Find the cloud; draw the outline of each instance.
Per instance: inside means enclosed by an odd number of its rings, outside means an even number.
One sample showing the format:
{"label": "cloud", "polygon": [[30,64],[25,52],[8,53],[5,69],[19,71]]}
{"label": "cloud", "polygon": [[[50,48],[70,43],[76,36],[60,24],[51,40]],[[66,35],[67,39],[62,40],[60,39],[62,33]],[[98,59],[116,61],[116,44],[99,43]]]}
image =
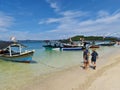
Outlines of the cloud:
{"label": "cloud", "polygon": [[105,17],[109,16],[109,13],[103,10],[102,10],[98,11],[97,15],[98,13],[98,18]]}
{"label": "cloud", "polygon": [[[10,30],[6,31],[6,33],[2,32],[0,32],[0,34],[3,36],[0,36],[0,41],[1,39],[4,40],[10,40],[11,35],[12,36],[16,37],[17,41],[18,40],[30,39],[31,38],[29,34],[31,33],[27,31],[22,32],[24,31],[17,31],[8,29]],[[35,36],[35,35],[34,34],[34,36]]]}
{"label": "cloud", "polygon": [[[57,18],[49,18],[45,20],[42,20],[38,23],[41,24],[45,24],[58,23],[63,23],[71,21],[71,20],[76,19],[77,20],[79,18],[83,16],[85,16],[89,14],[86,12],[77,11],[73,11],[69,10],[70,11],[61,12],[57,13],[63,17]],[[68,23],[66,23],[66,24],[67,24]],[[75,20],[74,20],[74,21],[75,21]]]}
{"label": "cloud", "polygon": [[48,3],[49,3],[51,8],[53,8],[56,12],[60,10],[60,7],[59,7],[57,2],[53,0],[46,0],[47,2]]}
{"label": "cloud", "polygon": [[0,32],[7,32],[8,30],[8,29],[1,27],[0,28]]}
{"label": "cloud", "polygon": [[56,18],[48,18],[50,19],[40,21],[39,24],[45,24],[56,23],[60,21],[59,17],[58,19]]}
{"label": "cloud", "polygon": [[106,17],[97,18],[94,20],[90,19],[85,21],[80,22],[80,25],[82,26],[86,25],[85,26],[91,25],[102,24],[108,24],[112,23],[117,22],[120,20],[120,13],[115,14],[117,15],[106,16]]}
{"label": "cloud", "polygon": [[13,24],[14,20],[14,18],[10,16],[6,15],[2,12],[0,12],[0,27],[4,27],[5,28],[9,27]]}
{"label": "cloud", "polygon": [[[50,24],[59,23],[59,25],[54,29],[47,31],[51,34],[56,34],[63,35],[61,34],[73,35],[77,34],[92,35],[104,35],[108,33],[109,31],[111,34],[116,32],[120,32],[120,26],[119,28],[120,22],[120,12],[118,12],[110,14],[109,12],[105,11],[98,11],[98,13],[97,14],[93,16],[93,14],[89,12],[75,11],[66,11],[64,12],[58,12],[60,13],[58,14],[62,16],[58,18],[49,18],[41,22],[43,23],[40,24]],[[115,35],[114,33],[113,35]]]}

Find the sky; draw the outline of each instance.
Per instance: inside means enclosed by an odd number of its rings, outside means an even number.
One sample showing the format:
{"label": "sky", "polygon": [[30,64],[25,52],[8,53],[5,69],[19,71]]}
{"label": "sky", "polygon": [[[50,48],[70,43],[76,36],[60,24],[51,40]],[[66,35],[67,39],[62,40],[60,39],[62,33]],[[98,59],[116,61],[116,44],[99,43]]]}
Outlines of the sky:
{"label": "sky", "polygon": [[15,39],[22,40],[44,40],[63,39],[71,37],[76,35],[93,36],[111,36],[120,37],[120,0],[0,0],[0,40],[8,40],[13,36],[17,38]]}

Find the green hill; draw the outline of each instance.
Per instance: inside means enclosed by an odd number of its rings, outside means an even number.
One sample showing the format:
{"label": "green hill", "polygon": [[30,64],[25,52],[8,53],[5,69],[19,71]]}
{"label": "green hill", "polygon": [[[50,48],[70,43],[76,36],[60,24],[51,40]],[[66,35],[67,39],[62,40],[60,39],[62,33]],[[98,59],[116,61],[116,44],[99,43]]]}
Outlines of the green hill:
{"label": "green hill", "polygon": [[68,39],[60,40],[62,42],[69,42],[70,40],[70,38],[71,38],[72,41],[79,41],[83,39],[89,41],[104,41],[102,40],[107,41],[116,41],[118,39],[115,37],[105,37],[105,38],[102,36],[88,36],[79,35],[75,36],[69,38]]}

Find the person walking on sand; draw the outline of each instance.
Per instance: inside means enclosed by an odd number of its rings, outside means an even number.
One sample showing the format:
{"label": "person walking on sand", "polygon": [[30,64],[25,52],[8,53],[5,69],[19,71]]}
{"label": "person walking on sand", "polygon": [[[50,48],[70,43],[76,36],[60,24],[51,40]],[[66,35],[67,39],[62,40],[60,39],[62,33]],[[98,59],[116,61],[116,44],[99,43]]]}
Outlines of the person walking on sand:
{"label": "person walking on sand", "polygon": [[88,49],[84,49],[83,52],[83,54],[84,66],[83,68],[86,69],[87,69],[87,68],[89,65],[89,57],[90,53]]}
{"label": "person walking on sand", "polygon": [[94,50],[96,49],[93,49],[91,54],[92,58],[91,56],[91,62],[93,66],[93,69],[96,69],[96,60],[98,57],[98,53]]}

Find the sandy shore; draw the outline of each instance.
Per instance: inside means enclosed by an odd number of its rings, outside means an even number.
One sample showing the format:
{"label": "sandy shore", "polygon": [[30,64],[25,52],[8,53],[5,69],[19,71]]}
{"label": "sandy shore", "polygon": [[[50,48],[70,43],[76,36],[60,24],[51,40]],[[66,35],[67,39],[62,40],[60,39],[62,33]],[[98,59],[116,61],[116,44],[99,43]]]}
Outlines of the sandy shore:
{"label": "sandy shore", "polygon": [[27,86],[22,87],[22,90],[120,90],[120,84],[119,86],[120,80],[119,81],[120,72],[120,68],[119,70],[120,64],[120,54],[119,56],[120,50],[116,49],[115,53],[111,52],[107,53],[104,55],[100,56],[97,62],[97,69],[95,70],[91,69],[93,68],[86,69],[88,70],[83,70],[82,67],[82,62],[81,64],[64,70],[55,72],[48,75],[45,75],[37,77],[31,82],[26,85]]}

